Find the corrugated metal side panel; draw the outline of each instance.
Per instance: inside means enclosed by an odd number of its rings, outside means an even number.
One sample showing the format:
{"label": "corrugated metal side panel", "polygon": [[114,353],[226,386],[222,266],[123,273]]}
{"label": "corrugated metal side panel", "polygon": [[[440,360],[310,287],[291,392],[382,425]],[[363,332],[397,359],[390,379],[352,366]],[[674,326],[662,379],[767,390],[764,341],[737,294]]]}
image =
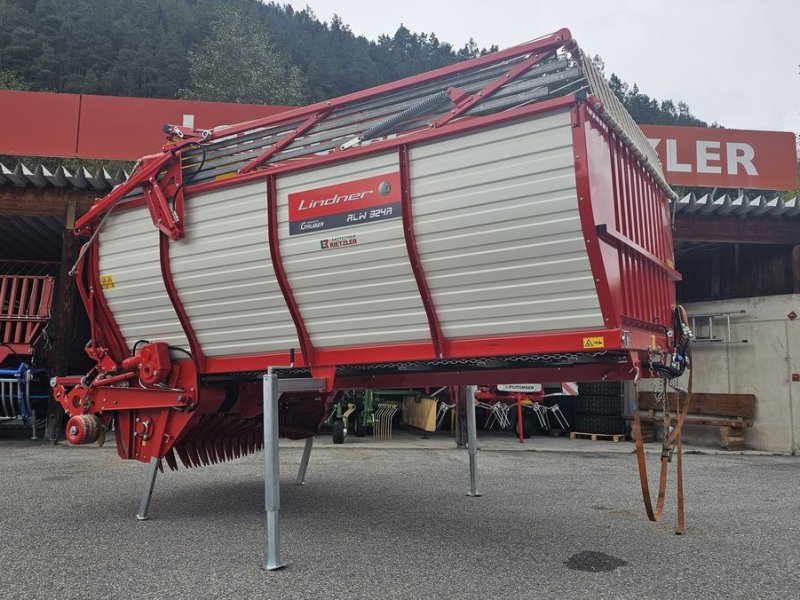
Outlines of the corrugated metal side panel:
{"label": "corrugated metal side panel", "polygon": [[[313,345],[318,348],[399,342],[431,339],[426,316],[409,261],[400,218],[313,233],[289,236],[288,215],[288,195],[296,192],[378,175],[398,170],[398,156],[394,153],[371,157],[277,178],[280,248],[287,277],[307,327]],[[359,244],[333,250],[321,250],[320,240],[340,235],[356,235]]]}
{"label": "corrugated metal side panel", "polygon": [[115,287],[104,290],[108,304],[128,345],[132,347],[137,340],[162,341],[188,350],[188,342],[166,291],[161,274],[158,231],[152,223],[148,208],[141,208],[111,213],[99,234],[100,274],[111,276]]}
{"label": "corrugated metal side panel", "polygon": [[185,238],[169,244],[173,277],[179,296],[202,348],[207,357],[288,350],[299,347],[296,331],[273,270],[269,249],[267,217],[267,188],[264,181],[222,189],[189,197],[186,202]]}
{"label": "corrugated metal side panel", "polygon": [[570,114],[567,110],[502,127],[410,148],[411,191],[416,239],[422,263],[445,336],[452,338],[603,326],[598,299],[582,233],[577,201]]}

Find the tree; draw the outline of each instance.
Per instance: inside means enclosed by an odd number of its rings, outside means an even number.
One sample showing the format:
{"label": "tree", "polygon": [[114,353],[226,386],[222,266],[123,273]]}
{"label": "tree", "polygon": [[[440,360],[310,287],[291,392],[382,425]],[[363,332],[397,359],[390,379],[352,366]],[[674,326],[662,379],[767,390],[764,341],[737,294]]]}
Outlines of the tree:
{"label": "tree", "polygon": [[7,69],[0,69],[0,90],[26,90],[30,87],[12,71]]}
{"label": "tree", "polygon": [[180,90],[179,95],[186,99],[263,104],[282,104],[295,105],[302,104],[305,99],[305,79],[300,70],[275,49],[266,30],[257,23],[232,7],[223,5],[218,7],[211,25],[211,32],[200,45],[190,50],[188,57],[188,80],[186,88]]}

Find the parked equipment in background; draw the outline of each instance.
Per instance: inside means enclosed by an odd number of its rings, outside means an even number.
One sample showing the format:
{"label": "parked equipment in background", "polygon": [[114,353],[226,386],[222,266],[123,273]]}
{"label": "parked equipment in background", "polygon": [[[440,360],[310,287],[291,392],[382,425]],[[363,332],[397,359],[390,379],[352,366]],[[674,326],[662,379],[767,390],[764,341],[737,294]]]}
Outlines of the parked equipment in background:
{"label": "parked equipment in background", "polygon": [[8,358],[15,355],[23,357],[32,355],[34,347],[44,331],[50,316],[55,280],[52,276],[30,275],[0,275],[0,366]]}
{"label": "parked equipment in background", "polygon": [[36,403],[44,405],[49,398],[49,394],[32,394],[31,385],[35,377],[45,382],[49,382],[49,376],[45,370],[34,369],[22,362],[16,369],[0,369],[0,419],[6,420],[21,419],[24,425],[31,427],[32,435],[31,439],[37,440],[37,430]]}
{"label": "parked equipment in background", "polygon": [[520,443],[531,436],[537,426],[542,430],[547,431],[551,430],[550,414],[559,428],[565,430],[569,429],[569,424],[558,403],[544,404],[545,395],[543,384],[502,384],[480,388],[476,395],[478,406],[490,412],[483,427],[489,431],[495,424],[502,429],[513,430],[519,438]]}
{"label": "parked equipment in background", "polygon": [[350,432],[358,437],[366,436],[371,430],[375,439],[391,439],[395,415],[401,415],[403,424],[412,427],[420,429],[427,433],[435,431],[437,422],[437,399],[427,397],[421,390],[407,389],[390,390],[386,389],[368,389],[363,391],[357,390],[350,390],[340,394],[334,404],[329,417],[325,420],[325,424],[333,428],[333,440],[335,444],[343,443]]}
{"label": "parked equipment in background", "polygon": [[387,440],[392,438],[393,420],[395,415],[401,408],[400,401],[385,401],[378,403],[375,415],[375,424],[373,430],[373,437],[377,439],[385,439]]}
{"label": "parked equipment in background", "polygon": [[[326,422],[332,426],[333,430],[333,444],[343,444],[350,430],[348,426],[351,421],[351,417],[356,412],[357,408],[356,404],[352,403],[347,403],[341,400],[335,403],[333,412]],[[353,417],[352,422],[356,423],[357,419]]]}

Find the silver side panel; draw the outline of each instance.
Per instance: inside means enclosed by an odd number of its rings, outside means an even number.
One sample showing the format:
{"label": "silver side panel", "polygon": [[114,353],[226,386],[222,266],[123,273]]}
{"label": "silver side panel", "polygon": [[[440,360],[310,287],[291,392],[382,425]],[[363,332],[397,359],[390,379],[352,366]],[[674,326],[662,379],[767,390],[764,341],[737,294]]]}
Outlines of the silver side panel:
{"label": "silver side panel", "polygon": [[578,214],[570,116],[567,110],[514,124],[410,148],[411,191],[417,246],[445,337],[452,338],[538,332],[550,330],[601,327],[603,323]]}
{"label": "silver side panel", "polygon": [[286,351],[299,346],[294,325],[275,276],[270,257],[267,218],[267,188],[264,181],[216,190],[189,197],[186,203],[185,238],[170,243],[170,250],[173,280],[199,342],[206,356],[217,356]]}
{"label": "silver side panel", "polygon": [[[570,117],[567,110],[496,128],[410,148],[411,191],[417,247],[446,338],[476,337],[602,327],[602,318],[578,214]],[[288,195],[398,171],[397,152],[391,152],[277,177],[278,230],[286,275],[315,348],[327,348],[430,340],[429,327],[406,250],[401,217],[326,230],[289,234]],[[202,193],[186,199],[186,238],[169,244],[174,283],[206,356],[217,356],[278,352],[299,347],[296,331],[275,277],[269,254],[266,182],[259,181]],[[111,275],[115,285],[105,295],[129,345],[139,339],[161,340],[186,349],[188,345],[167,295],[160,272],[158,234],[145,207],[111,214],[101,233],[101,275]],[[353,235],[358,244],[322,250],[322,239]]]}
{"label": "silver side panel", "polygon": [[[324,231],[290,236],[288,221],[288,194],[383,174],[398,170],[398,157],[396,152],[293,174],[277,177],[279,233],[281,253],[287,277],[315,348],[320,348],[430,340],[427,319],[408,258],[401,218]],[[333,250],[321,250],[320,239],[344,235],[356,235],[359,244]]]}
{"label": "silver side panel", "polygon": [[99,234],[100,276],[111,276],[114,286],[103,290],[109,306],[129,347],[139,340],[160,341],[188,350],[188,343],[166,291],[161,274],[159,251],[159,234],[152,222],[147,207],[140,207],[110,214]]}

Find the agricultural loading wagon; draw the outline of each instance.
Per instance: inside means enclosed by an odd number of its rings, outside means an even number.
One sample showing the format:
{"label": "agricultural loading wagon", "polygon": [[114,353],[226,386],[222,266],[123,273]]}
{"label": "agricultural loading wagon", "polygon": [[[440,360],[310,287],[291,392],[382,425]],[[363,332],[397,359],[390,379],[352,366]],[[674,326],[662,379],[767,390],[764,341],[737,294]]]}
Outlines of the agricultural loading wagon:
{"label": "agricultural loading wagon", "polygon": [[[278,435],[307,439],[300,476],[304,475],[312,438],[339,390],[552,381],[621,380],[662,373],[673,376],[683,372],[688,331],[676,316],[669,202],[673,192],[665,184],[655,152],[565,28],[544,38],[449,67],[259,120],[207,130],[165,125],[169,142],[160,153],[142,158],[129,180],[101,199],[76,224],[76,233],[88,237],[75,268],[79,291],[89,315],[92,336],[85,349],[97,365],[85,376],[55,378],[54,395],[70,416],[66,435],[73,444],[95,441],[113,420],[119,456],[151,463],[139,516],[146,516],[152,484],[162,460],[172,467],[215,463],[266,447],[267,568],[279,568]],[[469,447],[472,492],[476,492],[473,388]]]}

